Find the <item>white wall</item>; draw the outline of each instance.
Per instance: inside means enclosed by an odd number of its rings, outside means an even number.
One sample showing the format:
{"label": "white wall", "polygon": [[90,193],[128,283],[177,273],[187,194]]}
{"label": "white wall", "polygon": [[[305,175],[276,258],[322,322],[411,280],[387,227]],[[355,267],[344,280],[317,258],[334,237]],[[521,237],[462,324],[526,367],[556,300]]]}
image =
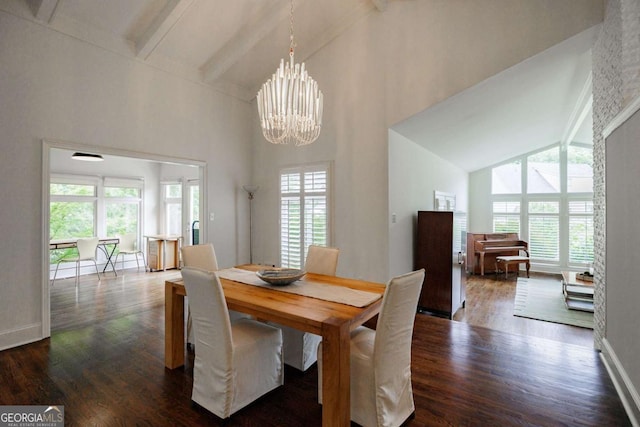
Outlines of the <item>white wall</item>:
{"label": "white wall", "polygon": [[[456,195],[456,210],[467,212],[468,174],[464,171],[439,157],[398,133],[389,130],[389,275],[394,276],[413,270],[417,214],[417,210],[434,210],[434,190]],[[392,218],[395,213],[396,223],[393,223]]]}
{"label": "white wall", "polygon": [[272,146],[261,136],[256,118],[254,150],[253,181],[262,186],[256,196],[255,259],[267,263],[278,262],[278,168],[284,165],[325,160],[334,161],[334,208],[335,230],[333,244],[341,249],[338,274],[386,282],[390,277],[388,129],[397,123],[475,84],[600,22],[602,15],[602,1],[581,2],[579,9],[572,0],[492,0],[483,2],[407,1],[390,2],[384,12],[371,12],[306,61],[307,69],[324,93],[324,113],[322,134],[314,144],[303,148]]}
{"label": "white wall", "polygon": [[216,220],[209,224],[207,239],[215,244],[220,265],[229,265],[248,260],[247,244],[238,245],[247,215],[246,205],[240,202],[238,188],[249,179],[250,148],[250,105],[213,91],[210,87],[182,79],[146,65],[139,61],[104,50],[0,11],[0,147],[2,151],[0,158],[0,196],[5,206],[0,211],[0,232],[11,245],[2,245],[0,257],[0,349],[39,339],[42,335],[43,265],[42,176],[42,139],[51,139],[178,158],[208,162],[208,203],[216,208]]}
{"label": "white wall", "polygon": [[490,168],[487,168],[469,173],[469,204],[472,208],[468,220],[468,231],[472,232],[483,233],[491,232],[493,228],[492,216],[491,183],[492,173]]}

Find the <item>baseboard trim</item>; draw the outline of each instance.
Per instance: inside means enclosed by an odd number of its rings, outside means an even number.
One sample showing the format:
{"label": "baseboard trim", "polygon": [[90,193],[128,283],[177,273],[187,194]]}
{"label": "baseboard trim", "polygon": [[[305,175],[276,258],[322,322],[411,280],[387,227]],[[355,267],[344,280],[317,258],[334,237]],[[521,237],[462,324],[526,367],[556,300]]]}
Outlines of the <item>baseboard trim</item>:
{"label": "baseboard trim", "polygon": [[640,418],[640,396],[634,386],[621,363],[607,339],[603,338],[602,342],[603,346],[600,356],[611,378],[633,426],[640,426],[639,422]]}
{"label": "baseboard trim", "polygon": [[35,323],[18,329],[3,331],[0,334],[0,351],[23,345],[42,340],[43,339],[42,332],[42,323]]}

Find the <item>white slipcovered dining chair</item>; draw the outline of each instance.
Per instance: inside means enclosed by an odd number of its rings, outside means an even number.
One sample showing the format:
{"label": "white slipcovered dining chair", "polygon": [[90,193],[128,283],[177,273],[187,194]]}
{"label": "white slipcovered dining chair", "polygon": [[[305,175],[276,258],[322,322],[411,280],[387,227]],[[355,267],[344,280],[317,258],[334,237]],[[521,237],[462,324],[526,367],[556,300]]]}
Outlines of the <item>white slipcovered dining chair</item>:
{"label": "white slipcovered dining chair", "polygon": [[335,276],[337,267],[339,252],[338,248],[318,246],[316,245],[310,245],[308,249],[307,256],[305,262],[305,271],[317,274]]}
{"label": "white slipcovered dining chair", "polygon": [[181,251],[183,265],[187,267],[194,267],[209,271],[218,271],[218,266],[217,259],[213,245],[214,244],[208,243],[206,244],[192,245],[182,246]]}
{"label": "white slipcovered dining chair", "polygon": [[[216,271],[219,269],[213,243],[183,246],[181,250],[183,266],[187,267],[193,267],[202,269],[208,271]],[[187,343],[191,344],[195,343],[194,334],[192,324],[192,318],[191,313],[187,305]],[[232,322],[241,318],[248,318],[251,316],[234,311],[228,311]],[[187,303],[189,299],[187,296]]]}
{"label": "white slipcovered dining chair", "polygon": [[[286,364],[302,371],[306,371],[311,365],[317,361],[317,350],[318,346],[321,341],[321,336],[307,332],[300,331],[296,329],[271,323],[282,329],[284,346],[284,360]],[[309,246],[304,269],[307,273],[311,273],[335,276],[338,262],[339,249],[330,247],[325,247],[312,245]]]}
{"label": "white slipcovered dining chair", "polygon": [[64,257],[57,262],[56,268],[51,285],[53,285],[55,281],[60,264],[66,262],[75,262],[75,273],[76,287],[78,284],[79,280],[81,261],[91,261],[94,263],[99,280],[100,278],[96,258],[96,252],[99,241],[99,237],[93,237],[91,238],[79,238],[76,243],[78,255],[72,256]]}
{"label": "white slipcovered dining chair", "polygon": [[118,256],[122,256],[122,269],[124,270],[125,255],[135,255],[137,267],[139,269],[138,255],[142,255],[143,264],[146,272],[146,262],[143,251],[137,248],[137,233],[128,233],[130,234],[119,235],[117,236],[119,240],[118,245],[118,252],[115,257],[114,266],[117,265]]}
{"label": "white slipcovered dining chair", "polygon": [[284,370],[282,355],[282,335],[279,329],[258,321],[247,319],[242,319],[231,323],[222,287],[215,273],[192,267],[183,267],[182,274],[187,295],[190,299],[190,304],[197,343],[195,349],[192,400],[224,420],[261,396],[283,384]]}
{"label": "white slipcovered dining chair", "polygon": [[[351,420],[365,427],[376,426],[399,426],[415,411],[411,380],[411,342],[418,301],[424,278],[424,269],[393,278],[388,284],[384,294],[376,331],[363,326],[357,328],[351,333],[350,358],[350,407]],[[318,349],[318,390],[319,402],[322,403],[322,343]]]}

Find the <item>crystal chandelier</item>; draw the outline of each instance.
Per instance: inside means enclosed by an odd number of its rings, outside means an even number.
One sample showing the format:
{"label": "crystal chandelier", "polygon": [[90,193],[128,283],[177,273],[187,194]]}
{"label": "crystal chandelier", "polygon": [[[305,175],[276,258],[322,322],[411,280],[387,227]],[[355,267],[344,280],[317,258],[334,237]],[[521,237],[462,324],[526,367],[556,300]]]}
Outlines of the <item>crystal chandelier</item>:
{"label": "crystal chandelier", "polygon": [[316,83],[308,74],[305,68],[305,64],[294,64],[293,9],[293,0],[291,0],[290,23],[290,42],[289,61],[286,65],[281,58],[280,66],[268,81],[264,84],[257,94],[258,112],[264,137],[270,142],[276,144],[286,144],[293,143],[297,146],[310,144],[318,138],[321,129],[323,108],[323,96]]}

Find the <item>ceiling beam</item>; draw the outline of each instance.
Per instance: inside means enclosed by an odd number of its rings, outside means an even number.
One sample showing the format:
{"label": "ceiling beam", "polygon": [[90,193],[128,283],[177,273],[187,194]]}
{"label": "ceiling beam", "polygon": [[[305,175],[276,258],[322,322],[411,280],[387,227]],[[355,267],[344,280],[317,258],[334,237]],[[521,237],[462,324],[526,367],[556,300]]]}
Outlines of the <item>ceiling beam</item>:
{"label": "ceiling beam", "polygon": [[63,0],[25,0],[35,19],[46,23],[50,23],[54,16],[56,10],[59,4]]}
{"label": "ceiling beam", "polygon": [[[312,43],[304,45],[296,51],[298,56],[296,56],[297,62],[303,63],[310,57],[345,31],[352,25],[360,19],[369,13],[375,8],[372,2],[358,2],[358,5],[354,7],[348,12],[344,14],[340,20],[336,22],[325,31],[314,38]],[[251,92],[257,93],[259,86],[251,89]]]}
{"label": "ceiling beam", "polygon": [[[290,4],[284,4],[279,8],[274,8],[272,12],[267,15],[263,16],[246,26],[239,32],[240,36],[235,38],[233,42],[228,43],[208,60],[202,68],[203,80],[208,83],[212,83],[227,71],[251,49],[285,19],[289,16]],[[297,58],[298,60],[303,61],[339,35],[355,22],[372,10],[374,6],[380,11],[384,10],[387,5],[387,0],[372,0],[372,2],[360,2],[338,22],[314,40],[311,46],[305,46],[304,51],[308,53]],[[301,53],[299,49],[296,53]]]}
{"label": "ceiling beam", "polygon": [[165,6],[142,35],[134,41],[137,57],[143,59],[147,59],[175,24],[176,24],[193,2],[193,0],[169,0]]}
{"label": "ceiling beam", "polygon": [[386,10],[388,4],[388,0],[372,0],[372,2],[378,11],[383,12]]}
{"label": "ceiling beam", "polygon": [[300,58],[302,62],[326,45],[345,31],[360,19],[372,11],[373,7],[371,3],[363,2],[359,2],[358,5],[353,8],[348,12],[343,15],[341,19],[336,22],[320,35],[314,38],[314,42],[304,47],[304,50],[309,53]]}
{"label": "ceiling beam", "polygon": [[573,140],[578,131],[581,127],[586,117],[592,108],[592,73],[590,72],[584,84],[573,111],[566,126],[560,145],[562,150],[566,150]]}
{"label": "ceiling beam", "polygon": [[210,83],[216,80],[227,71],[241,58],[253,48],[257,43],[263,39],[289,16],[291,4],[283,3],[278,7],[268,9],[266,14],[257,17],[239,31],[237,37],[235,37],[208,59],[201,69],[204,81]]}

